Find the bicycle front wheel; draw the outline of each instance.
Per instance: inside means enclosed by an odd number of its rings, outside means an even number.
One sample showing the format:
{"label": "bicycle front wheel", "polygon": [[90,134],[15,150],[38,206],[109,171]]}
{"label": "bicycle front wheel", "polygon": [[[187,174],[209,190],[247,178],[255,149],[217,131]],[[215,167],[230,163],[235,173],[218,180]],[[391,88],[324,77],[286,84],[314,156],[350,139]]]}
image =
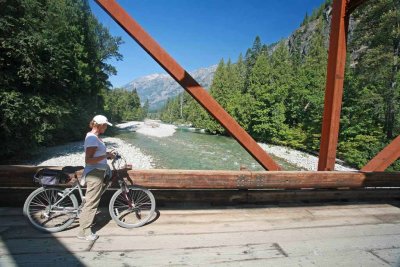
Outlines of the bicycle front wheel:
{"label": "bicycle front wheel", "polygon": [[147,223],[152,217],[154,213],[155,209],[155,199],[152,193],[148,189],[132,186],[127,186],[126,190],[120,189],[114,193],[110,201],[109,207],[109,211],[112,218],[119,226],[126,228],[132,228],[139,227]]}
{"label": "bicycle front wheel", "polygon": [[62,231],[72,224],[77,215],[78,205],[76,197],[72,194],[64,196],[64,191],[62,189],[54,188],[45,188],[41,187],[31,193],[26,200],[23,208],[23,212],[32,225],[39,230],[52,233]]}

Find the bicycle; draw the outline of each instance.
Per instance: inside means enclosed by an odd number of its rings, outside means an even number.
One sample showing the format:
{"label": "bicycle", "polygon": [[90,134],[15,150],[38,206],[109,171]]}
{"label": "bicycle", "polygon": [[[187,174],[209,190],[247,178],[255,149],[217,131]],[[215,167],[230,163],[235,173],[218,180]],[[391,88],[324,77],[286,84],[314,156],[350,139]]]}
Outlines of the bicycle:
{"label": "bicycle", "polygon": [[[65,188],[58,185],[43,185],[31,193],[27,198],[24,204],[23,213],[32,225],[39,230],[52,233],[64,230],[70,226],[79,215],[85,202],[85,196],[79,181],[76,181],[71,188]],[[154,214],[156,205],[154,196],[148,189],[133,185],[128,185],[120,174],[121,166],[122,162],[126,163],[125,159],[117,153],[112,162],[113,175],[106,180],[102,195],[116,180],[120,187],[113,195],[109,204],[109,212],[113,220],[120,226],[126,228],[134,228],[142,226],[148,222]],[[73,192],[78,191],[82,201],[78,207],[78,200]],[[37,172],[34,177],[37,178]],[[115,167],[116,163],[119,166]]]}

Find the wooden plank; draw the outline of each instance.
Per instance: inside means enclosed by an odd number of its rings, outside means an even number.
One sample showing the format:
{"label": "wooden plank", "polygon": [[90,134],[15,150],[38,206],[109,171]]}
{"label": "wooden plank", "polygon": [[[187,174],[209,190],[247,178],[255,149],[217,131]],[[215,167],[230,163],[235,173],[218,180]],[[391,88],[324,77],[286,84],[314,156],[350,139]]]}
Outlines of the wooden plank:
{"label": "wooden plank", "polygon": [[187,170],[133,170],[127,172],[135,184],[141,185],[150,188],[166,188],[181,189],[185,188],[200,189],[291,189],[314,188],[342,188],[385,187],[393,187],[400,186],[400,173],[391,173],[381,172],[373,173],[351,172],[319,172],[313,171],[309,172],[293,171],[267,172],[233,171],[209,171]]}
{"label": "wooden plank", "polygon": [[50,237],[48,238],[35,238],[17,239],[13,239],[7,240],[6,245],[2,241],[0,244],[0,258],[5,255],[9,253],[17,254],[40,253],[40,252],[49,253],[53,252],[70,253],[74,251],[89,251],[91,243],[84,240],[80,240],[76,238],[73,239],[74,242],[70,242],[72,238],[56,238]]}
{"label": "wooden plank", "polygon": [[[397,220],[389,223],[378,220],[374,214],[390,215],[394,212],[399,212],[397,207],[391,205],[353,204],[349,205],[285,206],[239,206],[234,208],[178,209],[160,208],[160,217],[146,226],[129,230],[117,226],[108,216],[108,209],[102,209],[102,213],[96,216],[95,230],[101,237],[95,242],[85,242],[87,246],[75,238],[79,228],[73,228],[53,235],[40,233],[31,227],[21,213],[18,220],[26,223],[25,227],[20,226],[3,228],[0,250],[0,266],[37,266],[70,265],[89,266],[100,265],[119,266],[123,265],[152,266],[178,265],[245,266],[296,266],[300,264],[310,266],[398,266],[399,255],[400,225]],[[0,218],[7,217],[8,213],[0,212]],[[366,214],[362,211],[367,206],[371,212]],[[98,220],[99,215],[103,218],[100,224]],[[299,212],[305,217],[298,217]],[[27,239],[30,243],[25,246]]]}
{"label": "wooden plank", "polygon": [[[336,190],[333,189],[329,190],[276,190],[272,191],[260,190],[249,190],[245,202],[248,203],[274,203],[297,202],[308,202],[313,203],[331,201],[371,201],[396,200],[400,200],[400,189],[346,189]],[[241,203],[238,200],[237,203]]]}
{"label": "wooden plank", "polygon": [[251,180],[251,171],[215,171],[193,170],[132,170],[127,172],[134,182],[136,184],[142,185],[151,188],[170,188],[183,189],[187,188],[198,189],[226,189],[239,188],[235,185],[238,184],[240,188],[245,188],[245,185],[241,186],[240,181],[244,181]]}
{"label": "wooden plank", "polygon": [[[354,236],[354,227],[343,221],[343,228],[347,229],[341,233],[336,230],[333,234],[329,234],[333,227],[320,227],[323,229],[317,229],[309,227],[309,221],[304,221],[298,226],[304,231],[298,231],[298,229],[276,230],[269,231],[270,227],[266,224],[265,231],[254,231],[250,228],[238,232],[228,231],[223,229],[218,233],[207,233],[207,229],[212,221],[206,220],[202,223],[192,223],[190,219],[183,220],[186,224],[178,224],[179,222],[175,220],[175,224],[179,226],[176,231],[178,234],[180,228],[187,228],[189,223],[191,228],[203,228],[203,233],[200,239],[197,234],[175,235],[148,235],[136,236],[135,243],[131,240],[127,239],[125,235],[111,235],[106,239],[98,239],[90,251],[115,251],[116,247],[121,250],[129,251],[148,250],[158,251],[164,249],[166,245],[169,249],[196,248],[201,248],[222,246],[260,244],[271,244],[271,240],[278,241],[285,252],[291,256],[299,256],[303,253],[312,254],[314,249],[325,248],[327,252],[338,254],[347,251],[351,246],[353,250],[362,250],[370,248],[374,249],[381,248],[396,247],[400,242],[399,226],[389,235],[376,236],[372,234],[368,235],[365,233]],[[347,216],[339,216],[342,221],[347,219]],[[366,229],[370,229],[374,227],[361,227]],[[233,227],[225,227],[231,229],[235,227],[232,222]],[[370,224],[368,219],[365,224]],[[286,224],[281,221],[281,225]]]}
{"label": "wooden plank", "polygon": [[400,266],[400,247],[396,247],[398,248],[387,248],[371,250],[370,253],[374,255],[380,259],[387,263],[391,266]]}
{"label": "wooden plank", "polygon": [[400,186],[399,177],[400,179],[400,173],[396,172],[391,173],[387,172],[376,172],[372,173],[356,172],[334,172],[328,171],[320,172],[312,171],[303,172],[252,172],[252,177],[251,181],[248,181],[248,188],[271,188],[290,189],[313,188],[352,188],[375,187],[393,187]]}
{"label": "wooden plank", "polygon": [[[247,203],[270,203],[268,204],[303,202],[311,203],[339,201],[371,201],[400,200],[400,189],[343,189],[339,190],[331,189],[323,190],[319,189],[311,190],[214,190],[192,189],[181,190],[179,189],[152,189],[158,206],[173,205],[186,205],[190,204],[213,205],[227,204],[232,205]],[[8,188],[0,187],[0,206],[14,206],[21,207],[28,196],[35,188]],[[114,191],[110,190],[105,193],[101,200],[101,206],[108,206],[111,197]]]}
{"label": "wooden plank", "polygon": [[[118,253],[111,251],[100,251],[92,252],[81,250],[72,251],[74,255],[78,255],[82,256],[67,257],[59,252],[53,252],[39,253],[44,256],[41,258],[36,256],[32,253],[27,254],[23,253],[12,253],[18,259],[18,263],[24,263],[16,266],[53,266],[63,262],[62,266],[183,266],[203,266],[205,263],[212,266],[216,266],[216,264],[222,264],[226,267],[228,263],[234,264],[243,261],[245,262],[254,259],[261,260],[285,257],[274,244],[269,243],[267,244],[253,244],[225,246],[189,247],[174,249],[163,248],[156,251],[151,249],[143,250],[139,248],[133,250],[122,248]],[[47,251],[52,244],[51,238],[42,240],[38,239],[34,240],[29,246],[43,247],[43,251]],[[23,240],[12,240],[10,246],[14,247],[19,245],[23,246]],[[5,258],[3,266],[13,266],[13,260]],[[113,237],[111,243],[115,239],[119,242],[121,237]],[[61,241],[71,243],[72,239],[65,241],[62,238]],[[171,239],[176,243],[176,237],[172,236]],[[113,247],[117,248],[117,243],[112,243]],[[58,243],[55,247],[61,247]],[[25,247],[22,251],[28,251]],[[71,253],[69,250],[63,253]],[[121,240],[124,242],[127,238]],[[50,251],[55,249],[51,247]],[[134,261],[135,265],[131,265]],[[29,254],[29,257],[24,256]]]}

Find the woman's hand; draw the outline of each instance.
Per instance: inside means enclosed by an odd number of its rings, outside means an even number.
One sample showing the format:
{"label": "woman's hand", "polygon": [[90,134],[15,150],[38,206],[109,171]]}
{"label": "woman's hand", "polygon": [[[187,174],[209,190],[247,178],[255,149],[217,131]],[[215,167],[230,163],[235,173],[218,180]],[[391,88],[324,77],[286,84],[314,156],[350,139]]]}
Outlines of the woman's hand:
{"label": "woman's hand", "polygon": [[107,159],[114,159],[115,157],[116,156],[114,151],[110,151],[112,152],[106,152],[106,155]]}

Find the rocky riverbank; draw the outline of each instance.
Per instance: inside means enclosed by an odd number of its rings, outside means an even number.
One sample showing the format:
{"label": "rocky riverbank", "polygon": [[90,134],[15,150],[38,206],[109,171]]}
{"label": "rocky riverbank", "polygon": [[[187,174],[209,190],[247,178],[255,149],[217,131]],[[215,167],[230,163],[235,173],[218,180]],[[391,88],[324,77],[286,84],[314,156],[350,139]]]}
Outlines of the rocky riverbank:
{"label": "rocky riverbank", "polygon": [[119,129],[124,130],[133,131],[138,133],[161,138],[164,137],[172,136],[175,132],[177,127],[174,125],[162,123],[160,121],[156,120],[145,120],[144,122],[138,121],[133,121],[120,124],[116,125]]}
{"label": "rocky riverbank", "polygon": [[[37,159],[29,163],[33,165],[44,166],[84,166],[84,152],[83,141],[81,142],[75,142],[60,146],[57,146],[45,149]],[[104,137],[102,139],[105,143],[108,150],[114,149],[124,156],[127,162],[132,164],[135,169],[150,169],[154,168],[153,163],[153,159],[149,156],[144,154],[141,150],[118,138]]]}
{"label": "rocky riverbank", "polygon": [[[28,163],[29,164],[44,166],[80,166],[84,165],[84,156],[83,141],[49,148],[43,150],[40,156]],[[259,143],[260,146],[268,153],[297,166],[302,170],[313,171],[317,170],[318,161],[318,157],[299,151],[285,147]],[[107,149],[114,149],[120,152],[126,159],[127,163],[131,163],[136,169],[150,169],[155,168],[152,157],[143,153],[140,149],[118,138],[104,137],[103,140],[106,143]],[[147,120],[143,122],[134,121],[116,125],[120,130],[133,131],[142,134],[159,138],[166,138],[174,134],[177,127],[173,125],[167,124],[152,120]],[[335,170],[340,171],[354,171],[356,170],[336,163]]]}
{"label": "rocky riverbank", "polygon": [[[318,158],[310,154],[292,149],[287,147],[272,145],[262,143],[258,143],[266,152],[270,154],[283,159],[292,164],[297,166],[303,170],[312,171],[316,171],[318,166]],[[335,171],[356,171],[356,169],[344,166],[340,164],[335,164]]]}

